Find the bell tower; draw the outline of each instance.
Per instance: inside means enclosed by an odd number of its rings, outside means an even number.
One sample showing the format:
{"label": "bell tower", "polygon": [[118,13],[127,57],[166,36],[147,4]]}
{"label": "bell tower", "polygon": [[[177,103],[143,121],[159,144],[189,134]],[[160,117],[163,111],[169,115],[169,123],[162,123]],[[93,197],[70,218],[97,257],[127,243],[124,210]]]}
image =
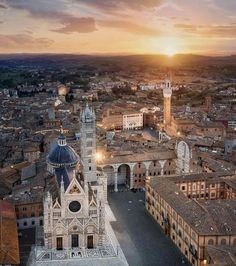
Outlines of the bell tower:
{"label": "bell tower", "polygon": [[81,162],[83,166],[83,173],[86,181],[88,182],[92,182],[97,181],[96,168],[96,122],[95,113],[93,109],[89,107],[87,103],[85,108],[82,110],[80,118],[81,143]]}
{"label": "bell tower", "polygon": [[171,123],[171,99],[172,93],[171,82],[170,80],[166,80],[164,90],[163,88],[164,104],[164,125],[165,127]]}

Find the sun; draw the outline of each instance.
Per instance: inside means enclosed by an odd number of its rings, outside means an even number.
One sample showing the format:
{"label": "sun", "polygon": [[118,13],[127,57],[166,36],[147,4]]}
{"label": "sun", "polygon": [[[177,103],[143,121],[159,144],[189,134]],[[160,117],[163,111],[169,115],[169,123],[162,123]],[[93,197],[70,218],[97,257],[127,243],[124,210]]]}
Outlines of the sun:
{"label": "sun", "polygon": [[168,46],[166,48],[165,46],[163,53],[168,56],[170,57],[174,56],[177,52],[177,51],[174,47]]}

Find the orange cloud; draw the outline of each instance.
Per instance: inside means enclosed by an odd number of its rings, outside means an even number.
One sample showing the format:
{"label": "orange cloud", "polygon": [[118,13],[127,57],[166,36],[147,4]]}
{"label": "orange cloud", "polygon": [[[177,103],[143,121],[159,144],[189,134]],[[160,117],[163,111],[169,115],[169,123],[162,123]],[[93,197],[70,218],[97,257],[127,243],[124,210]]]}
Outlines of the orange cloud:
{"label": "orange cloud", "polygon": [[67,34],[75,32],[82,33],[87,33],[92,32],[97,30],[95,25],[95,21],[93,18],[89,17],[76,18],[74,17],[69,17],[65,19],[64,18],[62,22],[63,26],[61,28],[52,30],[52,31],[60,33],[63,33]]}
{"label": "orange cloud", "polygon": [[113,11],[117,10],[118,11],[122,11],[123,9],[142,10],[159,6],[165,2],[165,0],[85,0],[74,0],[75,2],[98,9],[104,11]]}
{"label": "orange cloud", "polygon": [[203,25],[183,24],[175,24],[174,26],[179,29],[183,30],[185,33],[189,33],[198,35],[204,37],[209,37],[228,38],[236,38],[236,25],[232,24],[226,25]]}
{"label": "orange cloud", "polygon": [[123,30],[123,31],[138,35],[157,36],[163,35],[162,34],[162,32],[157,28],[151,27],[146,25],[138,24],[134,22],[125,20],[100,20],[99,22],[98,20],[98,25],[100,25],[104,27],[114,28]]}
{"label": "orange cloud", "polygon": [[28,49],[42,49],[46,48],[50,46],[54,43],[54,41],[47,38],[34,38],[33,36],[26,34],[6,35],[1,34],[0,37],[0,48],[5,50],[16,49],[21,49],[25,51],[28,51]]}

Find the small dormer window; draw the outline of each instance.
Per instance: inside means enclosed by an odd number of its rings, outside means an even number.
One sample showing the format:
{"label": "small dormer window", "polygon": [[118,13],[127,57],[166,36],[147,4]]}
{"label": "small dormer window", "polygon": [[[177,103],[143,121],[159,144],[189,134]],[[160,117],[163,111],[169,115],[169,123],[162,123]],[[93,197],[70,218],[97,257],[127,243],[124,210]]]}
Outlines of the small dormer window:
{"label": "small dormer window", "polygon": [[62,134],[61,134],[58,139],[58,145],[61,146],[66,146],[67,145],[65,136]]}

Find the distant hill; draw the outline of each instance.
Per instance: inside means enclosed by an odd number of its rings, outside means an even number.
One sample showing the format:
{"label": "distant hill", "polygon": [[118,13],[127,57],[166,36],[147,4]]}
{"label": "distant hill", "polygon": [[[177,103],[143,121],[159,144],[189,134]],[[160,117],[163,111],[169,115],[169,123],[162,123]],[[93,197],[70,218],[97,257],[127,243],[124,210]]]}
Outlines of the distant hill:
{"label": "distant hill", "polygon": [[122,68],[126,66],[172,66],[194,66],[203,65],[201,66],[210,65],[236,65],[236,55],[228,56],[206,56],[187,54],[178,54],[171,57],[164,55],[86,55],[64,54],[12,54],[8,55],[2,54],[0,57],[0,66],[15,67],[43,67],[41,68],[68,67],[82,66],[84,65],[92,67],[105,66],[118,66]]}

